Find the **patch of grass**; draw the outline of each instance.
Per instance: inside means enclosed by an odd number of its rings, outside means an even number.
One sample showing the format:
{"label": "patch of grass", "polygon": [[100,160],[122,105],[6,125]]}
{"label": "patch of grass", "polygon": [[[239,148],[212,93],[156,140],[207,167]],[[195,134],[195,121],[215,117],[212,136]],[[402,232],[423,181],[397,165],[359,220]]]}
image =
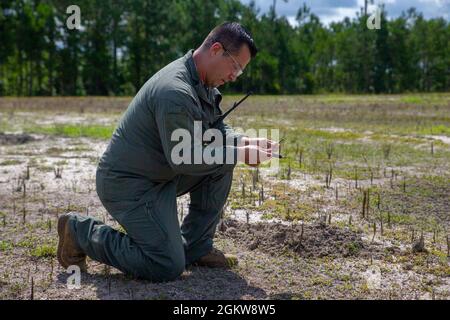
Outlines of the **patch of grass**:
{"label": "patch of grass", "polygon": [[273,199],[269,199],[264,201],[261,206],[258,207],[258,210],[262,210],[264,219],[270,219],[275,217],[290,221],[301,221],[299,220],[307,221],[311,220],[315,210],[313,206],[307,203],[299,201],[289,202],[281,198],[282,199],[277,198],[277,200]]}
{"label": "patch of grass", "polygon": [[430,273],[435,275],[439,277],[450,277],[450,266],[446,265],[437,265],[427,269],[427,271]]}
{"label": "patch of grass", "polygon": [[92,149],[87,146],[80,145],[80,146],[71,147],[69,150],[66,151],[75,152],[85,152],[92,151]]}
{"label": "patch of grass", "polygon": [[405,96],[400,99],[401,102],[409,104],[424,104],[425,100],[421,97],[419,96],[407,95],[409,96]]}
{"label": "patch of grass", "polygon": [[68,163],[68,161],[66,160],[62,160],[55,162],[56,167],[57,166],[61,166],[69,164]]}
{"label": "patch of grass", "polygon": [[90,151],[92,150],[86,147],[81,146],[77,147],[65,148],[51,147],[46,150],[46,153],[47,155],[56,156],[60,155],[61,153],[70,152],[83,152]]}
{"label": "patch of grass", "polygon": [[115,128],[115,126],[87,125],[60,124],[59,124],[52,126],[35,126],[27,128],[26,131],[31,133],[35,133],[52,135],[68,137],[85,137],[101,139],[110,139]]}
{"label": "patch of grass", "polygon": [[54,167],[43,165],[39,166],[38,165],[37,169],[43,172],[52,172],[54,171]]}
{"label": "patch of grass", "polygon": [[450,136],[450,127],[449,125],[445,125],[441,124],[439,125],[434,125],[427,128],[427,127],[421,129],[417,131],[418,134],[435,135],[446,135]]}
{"label": "patch of grass", "polygon": [[310,281],[311,285],[316,286],[331,286],[332,284],[332,280],[321,276],[314,276]]}
{"label": "patch of grass", "polygon": [[385,145],[389,142],[396,142],[403,143],[418,144],[423,143],[429,141],[427,140],[429,139],[425,138],[406,136],[394,135],[390,135],[379,133],[375,133],[367,136],[370,140],[381,142]]}
{"label": "patch of grass", "polygon": [[[240,209],[244,209],[245,207],[245,205],[239,202],[240,201],[232,200],[230,204],[230,208],[234,210]],[[229,197],[232,198],[234,199],[234,197]]]}
{"label": "patch of grass", "polygon": [[269,220],[274,218],[275,217],[273,213],[269,212],[264,212],[261,217],[261,219],[265,220]]}
{"label": "patch of grass", "polygon": [[388,221],[388,217],[389,217],[392,224],[405,225],[412,225],[418,220],[413,216],[405,214],[401,214],[382,212],[383,221]]}
{"label": "patch of grass", "polygon": [[[358,167],[359,179],[370,179],[369,165],[374,173],[373,179],[379,177],[379,171],[373,170],[387,166],[393,167],[428,166],[432,163],[436,168],[445,165],[450,157],[450,149],[442,144],[439,150],[430,154],[430,143],[427,139],[423,139],[405,136],[397,136],[393,137],[383,134],[370,135],[367,137],[376,137],[375,141],[370,141],[361,140],[362,135],[351,132],[330,132],[306,129],[287,131],[286,140],[281,146],[282,154],[286,157],[280,160],[281,172],[285,172],[290,164],[291,170],[300,170],[306,173],[319,175],[321,180],[325,181],[325,177],[331,165],[333,169],[333,178],[354,179],[354,166]],[[314,133],[310,136],[308,132]]]}
{"label": "patch of grass", "polygon": [[0,162],[0,166],[6,166],[22,164],[23,162],[19,160],[13,159],[9,159],[11,160],[6,160],[2,162]]}
{"label": "patch of grass", "polygon": [[68,150],[56,147],[50,147],[45,151],[46,155],[51,156],[58,156],[62,153],[66,152]]}
{"label": "patch of grass", "polygon": [[17,247],[33,249],[39,241],[39,239],[33,236],[32,236],[29,235],[24,238],[16,243]]}
{"label": "patch of grass", "polygon": [[30,251],[30,254],[32,257],[41,258],[56,257],[56,246],[46,244],[38,246]]}
{"label": "patch of grass", "polygon": [[306,136],[327,139],[332,139],[349,140],[361,138],[364,136],[362,134],[350,131],[339,131],[335,132],[323,130],[312,129],[308,128],[305,128],[300,131],[303,131]]}
{"label": "patch of grass", "polygon": [[361,249],[360,244],[353,242],[349,242],[345,244],[345,246],[347,250],[348,255],[353,256],[357,255]]}
{"label": "patch of grass", "polygon": [[441,263],[444,264],[446,264],[448,259],[447,254],[445,251],[439,250],[435,248],[432,248],[430,251],[430,253],[439,258]]}
{"label": "patch of grass", "polygon": [[23,291],[27,289],[28,285],[27,282],[20,280],[22,281],[18,282],[10,283],[10,284],[7,288],[7,290],[2,299],[16,299],[21,295]]}
{"label": "patch of grass", "polygon": [[338,275],[337,279],[344,282],[348,282],[352,280],[352,276],[349,274],[342,274]]}
{"label": "patch of grass", "polygon": [[346,292],[347,291],[353,291],[354,289],[353,284],[350,282],[343,282],[345,283],[336,287],[337,290]]}
{"label": "patch of grass", "polygon": [[12,243],[8,241],[0,240],[0,251],[5,252],[11,251],[13,248],[14,247]]}

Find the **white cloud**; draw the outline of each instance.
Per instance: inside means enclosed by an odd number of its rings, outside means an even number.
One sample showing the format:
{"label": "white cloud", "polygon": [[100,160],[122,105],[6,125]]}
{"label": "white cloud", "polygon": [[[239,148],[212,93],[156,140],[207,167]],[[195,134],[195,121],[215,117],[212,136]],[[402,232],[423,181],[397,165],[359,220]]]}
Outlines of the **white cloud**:
{"label": "white cloud", "polygon": [[[318,16],[323,23],[328,24],[332,21],[341,21],[346,17],[354,18],[364,4],[364,0],[289,0],[286,4],[283,0],[278,0],[276,8],[277,14],[286,16],[290,23],[296,25],[295,17],[299,8],[305,3],[310,7],[312,12]],[[450,5],[450,0],[375,0],[373,5],[369,5],[368,12],[374,12],[377,5],[384,4],[389,18],[393,18],[398,17],[401,13],[406,11],[411,7],[415,7],[418,12],[422,12],[425,18],[431,18],[442,17],[449,21]],[[255,0],[256,7],[261,9],[260,13],[263,14],[268,12],[274,0]],[[251,0],[241,0],[241,2],[248,4]]]}

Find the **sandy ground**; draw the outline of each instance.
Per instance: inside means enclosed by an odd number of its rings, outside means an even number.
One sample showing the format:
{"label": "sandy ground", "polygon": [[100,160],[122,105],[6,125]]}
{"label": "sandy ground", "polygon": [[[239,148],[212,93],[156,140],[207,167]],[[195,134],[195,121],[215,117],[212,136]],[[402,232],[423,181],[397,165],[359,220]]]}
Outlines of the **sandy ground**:
{"label": "sandy ground", "polygon": [[[129,278],[113,268],[89,260],[89,272],[81,276],[81,289],[67,289],[68,274],[58,265],[54,252],[57,241],[56,224],[58,216],[64,212],[73,211],[96,217],[115,227],[120,228],[101,205],[95,191],[95,166],[106,145],[107,141],[84,138],[62,138],[39,135],[27,136],[0,135],[0,241],[0,298],[7,299],[287,299],[450,299],[450,261],[445,255],[445,232],[437,235],[438,243],[433,243],[431,234],[424,235],[428,252],[412,252],[411,246],[420,236],[415,234],[413,243],[409,239],[383,236],[377,231],[373,237],[370,224],[359,218],[359,207],[332,202],[336,194],[332,189],[318,194],[310,188],[323,183],[312,176],[298,173],[283,182],[289,188],[288,196],[299,201],[303,198],[322,198],[316,213],[304,221],[288,221],[279,218],[267,219],[259,208],[234,210],[227,206],[223,220],[219,226],[215,241],[217,248],[239,255],[239,265],[230,270],[211,269],[199,267],[189,269],[176,281],[158,284]],[[352,199],[355,195],[348,186],[350,181],[336,180],[342,199]],[[267,199],[271,199],[272,186],[277,180],[270,171],[261,169],[268,195]],[[186,214],[188,197],[179,198],[179,206]],[[380,179],[379,184],[387,184],[390,179]],[[448,212],[442,221],[448,221]],[[442,203],[444,207],[448,209],[448,203]],[[361,185],[370,183],[362,180]]]}

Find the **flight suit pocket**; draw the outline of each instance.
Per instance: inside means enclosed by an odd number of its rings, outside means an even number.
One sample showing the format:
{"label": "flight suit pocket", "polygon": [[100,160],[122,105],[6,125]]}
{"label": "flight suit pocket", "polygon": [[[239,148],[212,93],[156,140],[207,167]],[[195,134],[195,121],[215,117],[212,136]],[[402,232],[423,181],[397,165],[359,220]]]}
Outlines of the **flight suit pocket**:
{"label": "flight suit pocket", "polygon": [[164,246],[166,242],[167,244],[168,237],[167,233],[158,216],[159,211],[152,202],[147,202],[145,205],[147,217],[150,222],[149,229],[146,234],[148,245],[149,249],[165,251]]}

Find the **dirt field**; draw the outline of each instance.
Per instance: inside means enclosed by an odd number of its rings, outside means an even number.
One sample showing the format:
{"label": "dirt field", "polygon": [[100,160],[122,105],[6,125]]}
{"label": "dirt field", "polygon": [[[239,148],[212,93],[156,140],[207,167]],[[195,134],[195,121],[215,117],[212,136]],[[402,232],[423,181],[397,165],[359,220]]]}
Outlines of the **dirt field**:
{"label": "dirt field", "polygon": [[[259,96],[249,98],[229,119],[234,127],[279,129],[285,140],[281,151],[285,157],[278,172],[265,165],[257,170],[242,166],[236,167],[232,191],[216,236],[216,247],[239,256],[239,265],[228,271],[195,267],[188,270],[176,281],[159,284],[129,278],[117,270],[89,260],[89,274],[82,274],[80,289],[67,289],[68,274],[58,264],[56,257],[57,234],[55,228],[58,216],[70,210],[96,217],[115,227],[120,228],[101,205],[95,190],[95,173],[96,165],[116,124],[131,98],[0,98],[0,299],[446,299],[450,298],[450,94],[430,95],[358,96]],[[179,198],[180,221],[187,212],[188,196]],[[224,98],[224,110],[239,97]]]}

